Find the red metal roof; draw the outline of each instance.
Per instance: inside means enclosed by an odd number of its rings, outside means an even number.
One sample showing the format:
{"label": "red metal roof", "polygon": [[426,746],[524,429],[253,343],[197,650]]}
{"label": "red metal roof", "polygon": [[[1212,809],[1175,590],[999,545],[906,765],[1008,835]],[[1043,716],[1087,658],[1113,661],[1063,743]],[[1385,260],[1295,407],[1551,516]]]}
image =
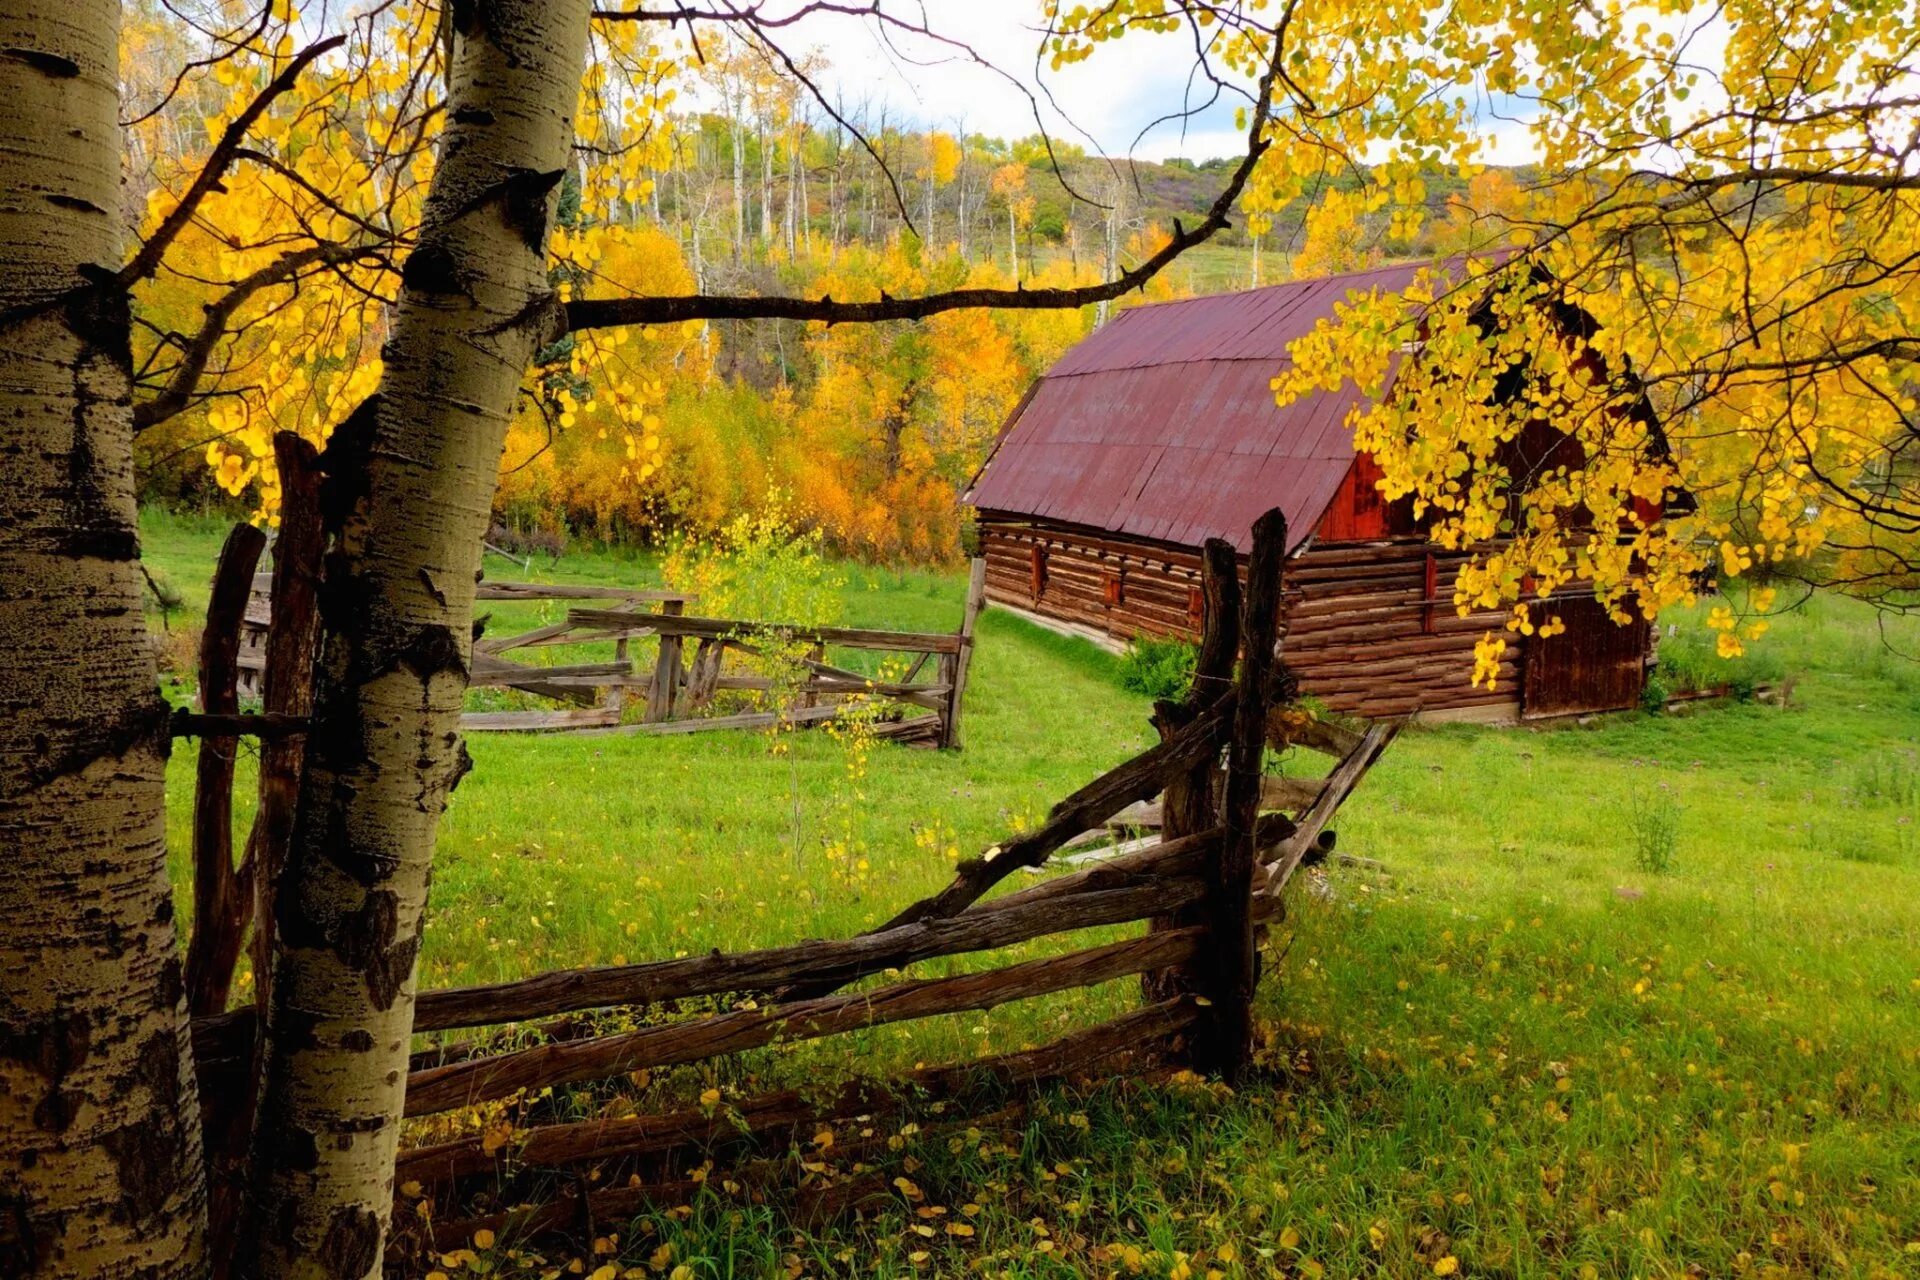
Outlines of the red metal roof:
{"label": "red metal roof", "polygon": [[1277,504],[1287,515],[1290,544],[1296,546],[1311,533],[1352,463],[1354,452],[1345,419],[1362,396],[1351,383],[1279,408],[1269,385],[1286,361],[1288,347],[1354,292],[1405,290],[1428,263],[1413,263],[1130,309],[1078,344],[1041,379],[976,476],[965,500],[979,509],[1045,519],[1190,547],[1220,535],[1246,552],[1253,520]]}

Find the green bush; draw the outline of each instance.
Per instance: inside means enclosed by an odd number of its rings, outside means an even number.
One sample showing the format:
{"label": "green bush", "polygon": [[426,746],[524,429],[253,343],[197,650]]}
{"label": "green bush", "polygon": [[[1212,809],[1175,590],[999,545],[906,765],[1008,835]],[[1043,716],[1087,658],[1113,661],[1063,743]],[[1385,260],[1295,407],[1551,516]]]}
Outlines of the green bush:
{"label": "green bush", "polygon": [[1641,706],[1644,711],[1655,714],[1663,712],[1672,692],[1664,676],[1664,667],[1662,666],[1649,673],[1641,695]]}
{"label": "green bush", "polygon": [[1192,644],[1176,639],[1141,637],[1131,642],[1120,660],[1120,682],[1124,688],[1157,699],[1174,699],[1184,697],[1191,684],[1196,662],[1196,650]]}

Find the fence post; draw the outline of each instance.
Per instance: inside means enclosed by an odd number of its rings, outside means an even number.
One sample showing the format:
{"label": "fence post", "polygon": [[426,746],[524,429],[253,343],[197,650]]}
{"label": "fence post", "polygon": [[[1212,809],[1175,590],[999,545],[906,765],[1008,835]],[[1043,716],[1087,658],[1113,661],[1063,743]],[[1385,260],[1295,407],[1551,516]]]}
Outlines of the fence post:
{"label": "fence post", "polygon": [[[314,445],[293,433],[282,431],[273,438],[282,492],[279,533],[274,543],[268,630],[261,684],[264,712],[304,716],[312,712],[314,668],[319,642],[318,593],[326,535],[319,497],[323,479]],[[254,897],[251,956],[255,983],[255,1007],[264,1015],[270,990],[269,960],[273,938],[272,893],[290,848],[305,760],[304,736],[263,743],[259,777],[259,803],[245,856]]]}
{"label": "fence post", "polygon": [[[237,738],[210,735],[201,740],[196,769],[192,839],[194,924],[185,967],[188,1009],[195,1017],[224,1012],[245,926],[245,907],[232,856],[232,799]],[[208,715],[237,712],[237,664],[240,636],[257,563],[266,543],[266,534],[251,524],[238,524],[229,532],[216,565],[198,665],[200,710]]]}
{"label": "fence post", "polygon": [[975,625],[984,603],[986,561],[977,556],[971,563],[969,583],[960,631],[958,648],[950,663],[943,663],[949,686],[941,727],[939,745],[944,748],[959,748],[961,744],[960,717],[973,646]]}
{"label": "fence post", "polygon": [[[626,698],[626,686],[617,683],[608,686],[604,692],[604,705],[616,710],[624,709]],[[631,673],[630,652],[630,639],[623,636],[615,642],[615,660],[628,668],[626,675]]]}
{"label": "fence post", "polygon": [[[659,649],[653,677],[649,685],[645,721],[651,723],[670,719],[674,713],[681,673],[681,658],[682,638],[677,635],[660,634]],[[661,602],[661,613],[678,617],[684,614],[684,600],[671,599]]]}
{"label": "fence post", "polygon": [[1249,1065],[1252,1049],[1252,1002],[1256,978],[1255,936],[1252,915],[1252,895],[1270,683],[1275,663],[1286,539],[1285,517],[1276,507],[1254,523],[1242,627],[1242,653],[1227,758],[1227,777],[1222,816],[1224,833],[1207,901],[1209,938],[1201,950],[1201,963],[1206,966],[1207,1014],[1195,1030],[1194,1067],[1234,1084]]}
{"label": "fence post", "polygon": [[[1207,540],[1202,553],[1202,631],[1192,684],[1184,700],[1156,704],[1153,720],[1163,740],[1189,724],[1200,711],[1230,689],[1240,633],[1240,593],[1235,552],[1229,542],[1216,538]],[[1212,755],[1169,780],[1163,797],[1161,837],[1163,843],[1211,829],[1219,823],[1216,790],[1218,756]],[[1197,989],[1198,976],[1189,969],[1158,971],[1142,977],[1145,998],[1155,1002]],[[1151,928],[1157,931],[1201,923],[1207,918],[1204,905],[1152,920]]]}

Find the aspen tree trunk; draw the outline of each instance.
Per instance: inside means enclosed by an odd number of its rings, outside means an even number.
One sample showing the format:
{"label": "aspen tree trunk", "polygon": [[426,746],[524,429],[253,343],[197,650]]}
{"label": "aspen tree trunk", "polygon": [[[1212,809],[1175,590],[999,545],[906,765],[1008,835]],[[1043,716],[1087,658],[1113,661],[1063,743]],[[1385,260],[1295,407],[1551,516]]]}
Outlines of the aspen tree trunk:
{"label": "aspen tree trunk", "polygon": [[732,144],[734,226],[733,261],[740,262],[746,234],[744,127],[745,100],[743,96],[736,100],[730,100],[728,113]]}
{"label": "aspen tree trunk", "polygon": [[143,618],[131,449],[128,306],[113,274],[122,265],[117,80],[120,11],[116,0],[13,0],[0,6],[0,364],[0,871],[0,1277],[190,1277],[203,1268],[204,1195],[197,1110],[164,845],[164,768],[169,729]]}
{"label": "aspen tree trunk", "polygon": [[479,0],[456,7],[445,129],[417,246],[406,263],[380,390],[329,442],[327,507],[337,525],[321,594],[323,637],[300,809],[288,864],[274,893],[275,936],[261,1101],[251,1148],[250,1201],[233,1266],[241,1276],[341,1280],[379,1275],[406,1076],[418,950],[438,818],[467,761],[457,725],[468,677],[475,578],[508,422],[527,362],[556,319],[545,267],[548,226],[571,146],[571,125],[584,63],[590,0]]}

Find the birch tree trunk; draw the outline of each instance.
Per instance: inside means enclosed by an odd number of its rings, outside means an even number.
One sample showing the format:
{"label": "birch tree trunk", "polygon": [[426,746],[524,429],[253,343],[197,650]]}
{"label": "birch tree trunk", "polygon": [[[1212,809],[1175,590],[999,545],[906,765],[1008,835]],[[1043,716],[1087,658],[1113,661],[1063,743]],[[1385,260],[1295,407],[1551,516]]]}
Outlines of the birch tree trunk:
{"label": "birch tree trunk", "polygon": [[169,734],[142,612],[129,411],[129,322],[125,294],[111,277],[121,266],[118,74],[119,5],[113,0],[17,0],[0,6],[0,289],[0,677],[0,1155],[0,1274],[9,1277],[181,1277],[202,1269],[204,1202],[198,1119],[164,846],[163,773]]}
{"label": "birch tree trunk", "polygon": [[406,263],[380,390],[329,442],[327,507],[337,524],[320,600],[324,632],[301,805],[288,867],[274,891],[275,936],[262,1098],[251,1147],[250,1204],[234,1264],[241,1276],[338,1279],[379,1275],[411,1033],[417,955],[437,822],[466,762],[457,723],[468,679],[475,580],[506,429],[527,363],[556,318],[544,263],[548,226],[568,156],[586,46],[589,0],[480,0],[453,7],[455,34],[444,134],[417,247]]}

